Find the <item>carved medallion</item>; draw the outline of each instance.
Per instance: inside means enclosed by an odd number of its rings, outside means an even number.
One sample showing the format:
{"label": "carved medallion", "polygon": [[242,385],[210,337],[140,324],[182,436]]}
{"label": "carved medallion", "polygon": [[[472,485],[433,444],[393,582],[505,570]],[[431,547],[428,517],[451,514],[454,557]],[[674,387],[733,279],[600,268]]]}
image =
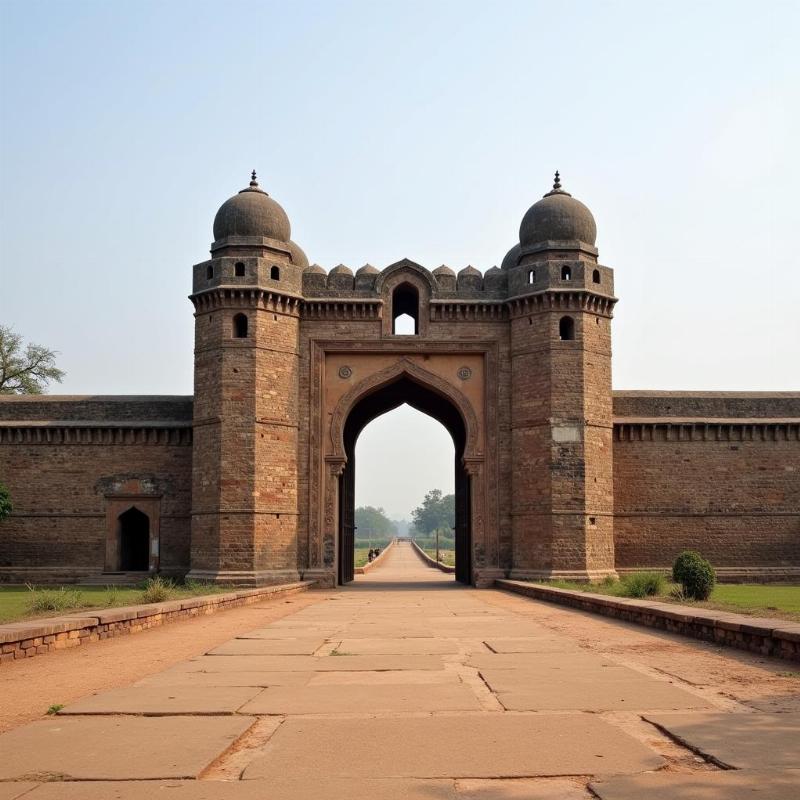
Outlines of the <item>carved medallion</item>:
{"label": "carved medallion", "polygon": [[457,373],[458,377],[462,380],[468,380],[472,375],[472,370],[466,366],[462,366]]}
{"label": "carved medallion", "polygon": [[343,379],[349,379],[352,375],[352,369],[346,365],[339,368],[338,373],[339,377]]}

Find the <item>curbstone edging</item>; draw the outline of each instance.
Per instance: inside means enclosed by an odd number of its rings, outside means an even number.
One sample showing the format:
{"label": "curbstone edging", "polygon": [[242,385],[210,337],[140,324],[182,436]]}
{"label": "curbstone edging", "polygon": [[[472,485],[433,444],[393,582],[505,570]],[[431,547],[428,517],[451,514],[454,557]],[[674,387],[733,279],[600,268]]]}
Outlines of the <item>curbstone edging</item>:
{"label": "curbstone edging", "polygon": [[99,610],[90,614],[68,615],[0,625],[0,664],[6,664],[18,659],[41,655],[56,650],[77,646],[87,641],[96,641],[137,632],[162,625],[260,601],[278,594],[289,594],[307,590],[314,585],[313,580],[293,583],[164,602]]}
{"label": "curbstone edging", "polygon": [[613,598],[595,594],[505,579],[496,579],[496,588],[541,600],[611,617],[625,621],[764,655],[800,662],[800,625],[779,619],[749,617],[732,613],[628,598]]}

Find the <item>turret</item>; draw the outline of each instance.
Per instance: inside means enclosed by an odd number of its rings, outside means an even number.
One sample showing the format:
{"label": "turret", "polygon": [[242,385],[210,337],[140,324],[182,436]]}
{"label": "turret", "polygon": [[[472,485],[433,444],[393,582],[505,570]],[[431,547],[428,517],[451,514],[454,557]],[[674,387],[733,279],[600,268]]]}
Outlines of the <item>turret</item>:
{"label": "turret", "polygon": [[215,215],[211,259],[194,266],[192,302],[195,308],[195,373],[192,508],[191,578],[256,585],[297,579],[298,472],[297,467],[299,314],[303,272],[309,264],[301,248],[291,241],[291,227],[284,209],[259,186],[254,171],[249,186],[226,201]]}
{"label": "turret", "polygon": [[614,573],[610,319],[614,303],[612,270],[597,265],[596,224],[588,208],[562,189],[557,172],[553,189],[527,211],[520,226],[520,241],[506,255],[501,268],[508,274],[512,364],[512,501],[513,577],[597,579]]}

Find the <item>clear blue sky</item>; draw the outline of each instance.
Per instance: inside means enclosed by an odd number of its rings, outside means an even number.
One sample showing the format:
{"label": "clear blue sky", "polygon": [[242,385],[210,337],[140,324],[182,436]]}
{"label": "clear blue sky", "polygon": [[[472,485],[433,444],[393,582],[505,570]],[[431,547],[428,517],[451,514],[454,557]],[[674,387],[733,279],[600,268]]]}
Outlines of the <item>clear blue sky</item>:
{"label": "clear blue sky", "polygon": [[561,169],[565,187],[594,210],[602,262],[616,269],[618,304],[614,330],[616,388],[737,389],[799,389],[800,277],[798,258],[800,159],[800,3],[796,2],[355,2],[0,2],[2,32],[0,122],[0,320],[29,338],[59,350],[67,378],[58,391],[77,393],[191,393],[192,383],[191,264],[206,258],[215,208],[246,183],[251,168],[290,215],[295,239],[322,265],[385,265],[406,255],[429,267],[474,265],[483,270],[497,263],[515,240],[523,211],[549,188],[552,170]]}

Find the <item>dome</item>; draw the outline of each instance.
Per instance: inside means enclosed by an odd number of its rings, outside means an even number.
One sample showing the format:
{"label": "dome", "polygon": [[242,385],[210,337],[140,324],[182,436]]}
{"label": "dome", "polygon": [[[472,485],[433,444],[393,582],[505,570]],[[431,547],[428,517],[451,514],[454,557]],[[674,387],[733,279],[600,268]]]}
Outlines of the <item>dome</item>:
{"label": "dome", "polygon": [[452,269],[444,264],[433,270],[433,276],[451,276],[455,277],[455,273]]}
{"label": "dome", "polygon": [[372,265],[367,263],[356,271],[356,276],[371,275],[375,275],[379,274],[379,270]]}
{"label": "dome", "polygon": [[467,266],[458,272],[458,277],[469,276],[473,276],[482,277],[481,272],[471,265]]}
{"label": "dome", "polygon": [[512,247],[504,257],[501,263],[501,269],[505,270],[517,266],[521,250],[521,245],[518,243]]}
{"label": "dome", "polygon": [[348,267],[342,264],[339,264],[330,270],[329,275],[342,275],[353,276],[352,270]]}
{"label": "dome", "polygon": [[532,246],[547,241],[579,241],[594,246],[596,239],[596,223],[589,209],[561,188],[558,171],[556,173],[553,189],[531,207],[525,215],[520,226],[520,242],[523,247]]}
{"label": "dome", "polygon": [[327,274],[324,268],[319,265],[315,263],[305,268],[304,273],[313,274],[318,274],[325,275]]}
{"label": "dome", "polygon": [[282,207],[260,188],[256,180],[256,174],[253,170],[251,184],[222,204],[215,217],[213,227],[213,234],[216,241],[232,236],[255,237],[265,237],[288,243],[291,231],[289,219]]}
{"label": "dome", "polygon": [[304,251],[293,241],[289,240],[287,243],[291,256],[293,264],[303,268],[308,267],[309,264],[308,259]]}

